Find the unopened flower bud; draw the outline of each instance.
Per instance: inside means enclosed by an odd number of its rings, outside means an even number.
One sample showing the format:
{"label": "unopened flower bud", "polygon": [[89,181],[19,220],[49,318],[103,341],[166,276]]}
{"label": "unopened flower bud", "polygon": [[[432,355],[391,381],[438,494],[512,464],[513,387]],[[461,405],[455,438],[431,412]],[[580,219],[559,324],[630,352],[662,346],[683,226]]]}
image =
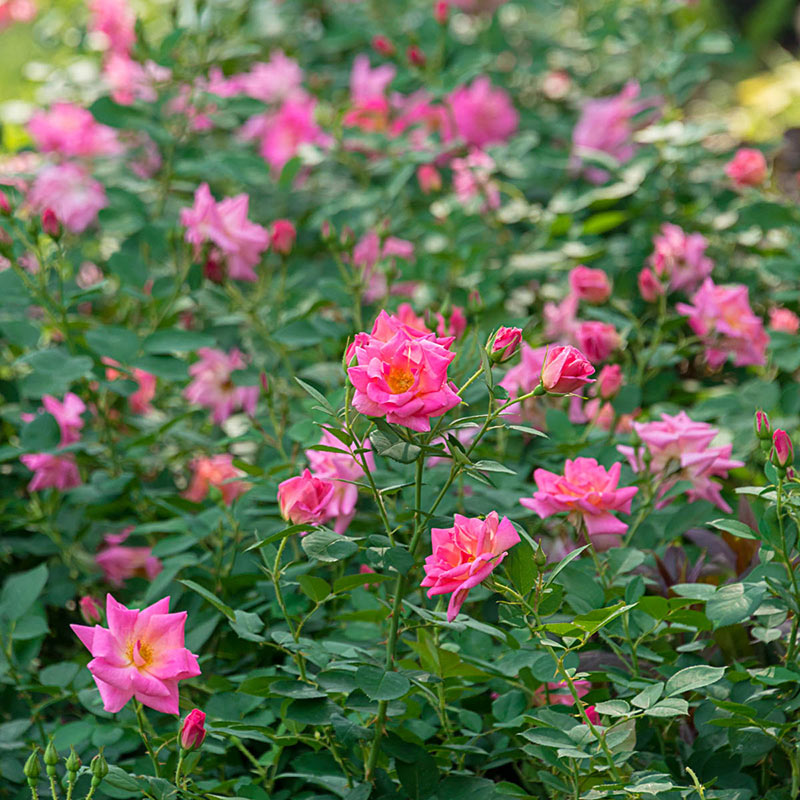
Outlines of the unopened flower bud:
{"label": "unopened flower bud", "polygon": [[99,605],[95,599],[88,595],[81,597],[79,604],[80,612],[85,622],[90,625],[100,622],[102,618]]}
{"label": "unopened flower bud", "polygon": [[193,709],[185,718],[182,725],[180,733],[180,744],[182,749],[187,750],[198,749],[202,744],[206,735],[206,731],[204,726],[206,715],[204,712],[198,709]]}
{"label": "unopened flower bud", "polygon": [[68,779],[70,782],[74,782],[77,776],[77,774],[81,766],[81,760],[71,745],[70,750],[70,754],[65,761]]}
{"label": "unopened flower bud", "polygon": [[42,214],[41,221],[42,229],[45,233],[53,238],[58,238],[61,232],[61,228],[54,211],[50,208],[46,208]]}
{"label": "unopened flower bud", "polygon": [[441,25],[447,25],[449,9],[449,4],[447,0],[437,0],[434,4],[434,12],[433,12],[435,20]]}
{"label": "unopened flower bud", "polygon": [[90,770],[93,775],[91,783],[94,787],[98,786],[108,773],[108,765],[102,753],[98,753],[92,760],[90,764]]}
{"label": "unopened flower bud", "polygon": [[793,460],[793,446],[789,436],[783,429],[776,429],[773,434],[773,447],[772,462],[776,467],[783,468],[790,466]]}
{"label": "unopened flower bud", "polygon": [[321,234],[324,241],[329,241],[335,236],[335,232],[331,223],[327,220],[322,222],[321,230]]}
{"label": "unopened flower bud", "polygon": [[296,240],[296,230],[291,221],[284,219],[279,219],[273,223],[270,231],[271,245],[274,250],[282,255],[286,255],[290,253]]}
{"label": "unopened flower bud", "polygon": [[38,751],[34,750],[28,758],[23,769],[24,774],[27,779],[29,786],[35,786],[41,773],[41,766],[38,755]]}
{"label": "unopened flower bud", "polygon": [[11,215],[11,206],[9,201],[5,193],[0,189],[0,213],[7,215]]}
{"label": "unopened flower bud", "polygon": [[545,566],[547,562],[547,556],[541,545],[541,543],[537,542],[537,545],[534,551],[534,562],[537,567],[541,568]]}
{"label": "unopened flower bud", "polygon": [[483,301],[480,293],[478,289],[474,289],[469,292],[467,303],[467,310],[473,313],[480,311],[483,307]]}
{"label": "unopened flower bud", "polygon": [[423,51],[417,45],[412,45],[407,48],[406,55],[408,62],[412,65],[420,68],[425,66],[427,60]]}
{"label": "unopened flower bud", "polygon": [[599,396],[604,400],[608,400],[614,397],[619,391],[623,382],[623,375],[620,365],[605,365],[599,373],[597,380],[597,387]]}
{"label": "unopened flower bud", "polygon": [[754,420],[754,427],[757,438],[761,440],[767,440],[771,439],[771,426],[767,415],[763,410],[758,410],[755,415]]}
{"label": "unopened flower bud", "polygon": [[515,327],[500,327],[491,339],[487,350],[490,360],[494,363],[501,363],[510,359],[515,354],[522,339],[522,329]]}
{"label": "unopened flower bud", "polygon": [[47,775],[55,775],[55,770],[57,763],[58,765],[59,757],[57,751],[51,738],[44,752],[44,759]]}
{"label": "unopened flower bud", "polygon": [[380,35],[375,35],[372,40],[372,46],[375,51],[384,56],[391,57],[395,52],[395,48],[391,41],[386,36]]}

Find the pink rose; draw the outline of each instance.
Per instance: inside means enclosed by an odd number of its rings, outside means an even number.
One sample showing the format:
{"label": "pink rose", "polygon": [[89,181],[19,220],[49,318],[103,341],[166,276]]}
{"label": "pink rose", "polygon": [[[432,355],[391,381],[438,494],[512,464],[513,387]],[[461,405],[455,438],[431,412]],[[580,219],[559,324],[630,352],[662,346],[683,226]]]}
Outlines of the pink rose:
{"label": "pink rose", "polygon": [[545,390],[550,393],[564,394],[573,392],[594,380],[589,377],[595,372],[594,368],[577,348],[568,345],[549,348],[541,373],[541,381]]}
{"label": "pink rose", "polygon": [[607,400],[615,396],[619,391],[623,382],[623,376],[621,366],[616,365],[607,365],[602,368],[598,376],[596,386],[599,395],[602,399]]}
{"label": "pink rose", "polygon": [[638,287],[643,300],[649,303],[655,302],[665,291],[664,287],[651,269],[646,267],[639,272],[638,279]]}
{"label": "pink rose", "polygon": [[28,122],[28,131],[40,151],[46,153],[55,153],[65,157],[82,157],[87,158],[118,155],[123,149],[117,138],[117,134],[115,130],[96,121],[89,110],[68,102],[57,102],[47,111],[37,111]]}
{"label": "pink rose", "polygon": [[494,87],[485,75],[475,78],[469,87],[461,86],[450,94],[449,101],[458,135],[469,145],[480,148],[490,144],[506,142],[516,131],[518,124],[518,114],[508,94],[502,89]]}
{"label": "pink rose", "polygon": [[439,192],[442,188],[442,179],[440,173],[433,164],[424,164],[417,168],[417,179],[421,190],[424,194],[428,194],[432,192]]}
{"label": "pink rose", "polygon": [[698,233],[688,234],[678,226],[670,223],[665,223],[661,226],[660,234],[653,238],[654,252],[651,258],[651,264],[657,276],[668,280],[670,289],[692,291],[706,278],[711,274],[714,265],[712,260],[704,254],[709,243],[704,236]]}
{"label": "pink rose", "polygon": [[[575,525],[582,519],[589,537],[623,535],[629,526],[610,513],[617,510],[629,515],[633,496],[639,491],[637,487],[618,488],[621,466],[618,461],[608,471],[593,458],[580,457],[573,460],[566,459],[563,476],[539,468],[534,471],[534,479],[538,489],[531,498],[521,498],[519,503],[535,512],[543,519],[561,512],[568,512]],[[601,546],[609,544],[609,540],[605,538],[598,541]]]}
{"label": "pink rose", "polygon": [[49,488],[55,488],[62,491],[77,487],[82,483],[77,465],[72,454],[61,456],[45,453],[33,453],[20,456],[22,463],[35,474],[26,488],[31,492]]}
{"label": "pink rose", "polygon": [[212,486],[221,492],[223,501],[226,505],[231,505],[235,499],[247,491],[251,487],[250,483],[238,479],[243,477],[247,474],[233,465],[233,456],[229,454],[219,454],[209,457],[199,457],[192,462],[193,476],[188,489],[183,493],[183,497],[193,502],[198,503],[204,500]]}
{"label": "pink rose", "polygon": [[47,209],[51,209],[60,223],[73,233],[81,233],[96,220],[99,211],[107,205],[105,190],[101,184],[93,179],[84,167],[72,162],[67,162],[44,167],[36,178],[26,199],[32,210],[40,213]]}
{"label": "pink rose", "polygon": [[293,248],[296,238],[296,230],[291,221],[284,219],[279,219],[273,223],[270,231],[271,243],[273,250],[283,255],[289,254]]}
{"label": "pink rose", "polygon": [[579,324],[576,331],[576,337],[580,348],[592,363],[598,363],[607,359],[611,353],[621,345],[621,338],[612,324],[595,321],[586,321]]}
{"label": "pink rose", "polygon": [[212,418],[215,423],[220,424],[230,417],[237,409],[241,409],[251,416],[255,413],[259,392],[258,386],[236,386],[232,379],[232,372],[245,368],[246,364],[243,354],[235,348],[228,353],[214,348],[200,348],[197,353],[200,359],[189,367],[189,372],[193,379],[184,391],[184,396],[189,402],[213,410]]}
{"label": "pink rose", "polygon": [[357,364],[348,368],[348,375],[356,391],[353,398],[353,407],[365,415],[385,417],[387,421],[419,431],[430,431],[430,418],[442,415],[460,403],[455,387],[448,379],[447,369],[456,355],[425,335],[414,335],[407,330],[407,326],[398,327],[388,341],[379,336],[364,333],[358,334],[352,348]]}
{"label": "pink rose", "polygon": [[788,309],[782,308],[772,308],[769,314],[769,326],[772,330],[781,331],[792,334],[797,333],[800,328],[800,319],[795,313]]}
{"label": "pink rose", "polygon": [[594,269],[580,265],[569,272],[569,284],[573,295],[582,300],[595,304],[604,303],[611,295],[611,283],[606,273],[601,269]]}
{"label": "pink rose", "polygon": [[768,169],[766,158],[760,150],[749,148],[739,148],[733,158],[725,167],[725,174],[738,186],[758,186],[766,179]]}
{"label": "pink rose", "polygon": [[448,621],[455,619],[470,589],[476,586],[489,576],[505,557],[509,549],[521,540],[512,523],[504,516],[501,520],[497,512],[493,511],[485,519],[469,518],[456,514],[453,527],[446,529],[433,528],[431,532],[432,554],[426,558],[424,568],[426,574],[420,585],[429,588],[428,597],[444,594],[451,594],[447,612]]}
{"label": "pink rose", "polygon": [[178,682],[182,680],[201,675],[197,657],[184,647],[184,630],[187,612],[169,613],[169,597],[165,598],[143,610],[128,609],[108,594],[106,612],[108,627],[75,625],[69,626],[94,657],[87,665],[97,685],[106,712],[117,713],[134,697],[144,705],[167,714],[179,714]]}
{"label": "pink rose", "polygon": [[283,481],[278,488],[278,501],[282,516],[285,520],[294,524],[318,524],[330,518],[330,505],[335,489],[333,481],[314,476],[308,468],[301,475]]}

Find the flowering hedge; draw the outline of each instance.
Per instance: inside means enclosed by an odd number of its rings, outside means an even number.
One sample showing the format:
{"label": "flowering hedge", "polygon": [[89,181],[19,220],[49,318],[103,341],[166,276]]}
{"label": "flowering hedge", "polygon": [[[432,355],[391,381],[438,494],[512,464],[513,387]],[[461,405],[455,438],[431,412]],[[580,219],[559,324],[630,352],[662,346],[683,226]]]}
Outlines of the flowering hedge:
{"label": "flowering hedge", "polygon": [[[91,0],[70,23],[77,55],[97,72],[33,113],[0,163],[0,510],[4,579],[0,599],[0,797],[414,800],[465,798],[795,798],[800,794],[798,521],[800,498],[791,445],[800,423],[796,204],[771,177],[771,154],[735,143],[719,121],[693,112],[710,77],[736,66],[737,43],[676,0],[533,4],[485,0],[181,4],[140,21],[124,0]],[[44,10],[32,30],[52,37],[54,19]],[[15,0],[17,25],[36,10]]]}

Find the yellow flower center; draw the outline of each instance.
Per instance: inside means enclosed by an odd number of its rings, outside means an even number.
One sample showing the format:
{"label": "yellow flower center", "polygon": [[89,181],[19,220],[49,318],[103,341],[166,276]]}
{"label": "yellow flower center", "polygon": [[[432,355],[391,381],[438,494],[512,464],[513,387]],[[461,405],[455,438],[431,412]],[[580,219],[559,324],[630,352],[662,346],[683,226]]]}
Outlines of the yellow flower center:
{"label": "yellow flower center", "polygon": [[137,667],[140,668],[149,666],[153,656],[151,646],[147,643],[140,640],[129,642],[127,647],[126,654],[130,662]]}
{"label": "yellow flower center", "polygon": [[408,391],[414,382],[414,377],[410,370],[396,367],[392,367],[387,378],[387,383],[392,394],[399,394]]}

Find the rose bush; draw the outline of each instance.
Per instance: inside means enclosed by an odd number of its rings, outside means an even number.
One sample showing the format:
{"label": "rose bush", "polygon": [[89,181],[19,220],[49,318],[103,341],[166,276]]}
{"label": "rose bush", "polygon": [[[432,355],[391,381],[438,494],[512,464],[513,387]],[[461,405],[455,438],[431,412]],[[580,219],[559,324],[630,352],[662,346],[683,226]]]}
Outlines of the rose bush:
{"label": "rose bush", "polygon": [[187,3],[140,9],[122,0],[93,0],[69,16],[16,1],[0,3],[0,27],[27,24],[44,47],[58,37],[71,51],[39,87],[40,105],[4,128],[0,170],[0,508],[0,797],[390,800],[542,798],[788,799],[800,796],[800,583],[800,494],[792,444],[800,430],[797,264],[800,215],[793,193],[773,178],[774,152],[736,141],[698,98],[739,63],[740,43],[679,0],[529,3],[468,1]]}

